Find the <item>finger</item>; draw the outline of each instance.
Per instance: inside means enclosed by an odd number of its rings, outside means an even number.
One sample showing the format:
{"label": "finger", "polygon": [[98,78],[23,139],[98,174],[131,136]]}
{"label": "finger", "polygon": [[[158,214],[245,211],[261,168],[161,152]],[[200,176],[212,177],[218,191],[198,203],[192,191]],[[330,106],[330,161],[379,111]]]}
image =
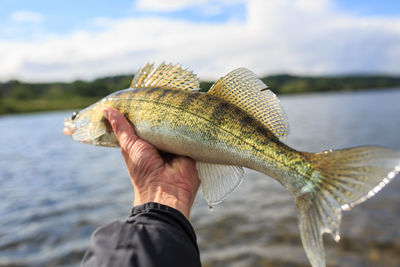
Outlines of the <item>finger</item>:
{"label": "finger", "polygon": [[132,126],[121,112],[113,108],[106,108],[102,111],[105,117],[109,122],[118,140],[121,147],[122,148],[124,148],[128,146],[128,145],[132,146],[138,139],[138,138]]}

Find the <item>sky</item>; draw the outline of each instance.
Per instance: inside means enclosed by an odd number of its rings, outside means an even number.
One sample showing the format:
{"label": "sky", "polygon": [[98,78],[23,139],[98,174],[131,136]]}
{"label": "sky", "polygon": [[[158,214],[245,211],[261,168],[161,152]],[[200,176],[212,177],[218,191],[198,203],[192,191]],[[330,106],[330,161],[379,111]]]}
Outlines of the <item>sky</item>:
{"label": "sky", "polygon": [[246,67],[260,76],[283,73],[302,75],[381,74],[400,75],[400,1],[396,0],[186,0],[85,0],[52,1],[48,0],[0,0],[0,82],[14,79],[35,82],[70,81],[78,79],[89,80],[110,75],[131,74],[147,62],[164,62],[179,63],[195,72],[200,79],[217,79],[236,67]]}

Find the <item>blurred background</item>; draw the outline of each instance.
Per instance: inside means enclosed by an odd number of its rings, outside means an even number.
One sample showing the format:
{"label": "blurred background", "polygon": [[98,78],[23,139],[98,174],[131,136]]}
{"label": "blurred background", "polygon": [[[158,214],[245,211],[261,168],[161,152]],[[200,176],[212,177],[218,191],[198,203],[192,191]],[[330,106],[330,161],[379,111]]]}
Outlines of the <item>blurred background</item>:
{"label": "blurred background", "polygon": [[[165,62],[180,63],[198,75],[205,92],[214,81],[236,67],[245,67],[254,71],[280,98],[289,118],[291,133],[285,143],[297,149],[311,152],[369,144],[381,145],[400,150],[400,2],[395,0],[268,0],[140,0],[92,1],[0,0],[0,266],[78,266],[89,243],[92,232],[98,227],[116,219],[124,220],[130,212],[133,191],[119,150],[79,144],[62,135],[63,120],[75,110],[86,106],[114,91],[127,88],[136,70],[147,62]],[[203,266],[309,266],[300,240],[295,209],[291,197],[278,183],[266,176],[251,170],[246,170],[246,179],[242,186],[219,206],[210,212],[200,192],[193,208],[191,221],[197,233]],[[376,196],[343,215],[341,243],[335,243],[329,235],[325,237],[328,266],[400,266],[400,181],[397,177]]]}

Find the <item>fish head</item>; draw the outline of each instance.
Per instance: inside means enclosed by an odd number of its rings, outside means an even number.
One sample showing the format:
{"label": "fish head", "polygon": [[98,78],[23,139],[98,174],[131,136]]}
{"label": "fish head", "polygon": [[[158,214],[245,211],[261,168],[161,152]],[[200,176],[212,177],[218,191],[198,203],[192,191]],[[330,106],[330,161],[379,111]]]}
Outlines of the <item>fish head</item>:
{"label": "fish head", "polygon": [[100,101],[80,111],[74,113],[69,117],[64,120],[64,126],[63,133],[67,135],[72,137],[73,140],[84,143],[95,145],[103,146],[118,147],[119,145],[115,135],[111,127],[108,122],[103,115],[104,102]]}

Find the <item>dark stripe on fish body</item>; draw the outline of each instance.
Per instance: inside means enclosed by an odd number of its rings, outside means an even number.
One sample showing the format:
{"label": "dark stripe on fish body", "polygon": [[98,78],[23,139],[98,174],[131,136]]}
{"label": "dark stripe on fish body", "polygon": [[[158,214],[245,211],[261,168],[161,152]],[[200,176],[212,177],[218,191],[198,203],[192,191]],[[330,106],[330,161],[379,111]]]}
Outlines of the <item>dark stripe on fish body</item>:
{"label": "dark stripe on fish body", "polygon": [[203,93],[195,93],[196,95],[200,95],[206,99],[203,101],[207,102],[210,102],[212,98],[209,94]]}
{"label": "dark stripe on fish body", "polygon": [[186,96],[179,104],[179,108],[185,110],[189,109],[187,108],[191,106],[192,106],[193,103],[196,98],[196,95],[194,94],[186,94]]}
{"label": "dark stripe on fish body", "polygon": [[241,122],[242,127],[245,128],[249,127],[252,124],[254,120],[251,116],[246,116]]}
{"label": "dark stripe on fish body", "polygon": [[181,91],[179,90],[173,89],[168,92],[172,95],[175,95]]}
{"label": "dark stripe on fish body", "polygon": [[161,90],[161,94],[157,96],[159,97],[156,98],[161,99],[168,95],[168,92],[169,94],[171,90],[169,89],[164,89],[166,90]]}
{"label": "dark stripe on fish body", "polygon": [[147,89],[146,95],[147,94],[148,95],[152,95],[153,94],[160,89],[157,87],[153,87],[155,88]]}
{"label": "dark stripe on fish body", "polygon": [[225,115],[227,112],[227,110],[229,107],[228,103],[222,102],[215,107],[210,117],[211,121],[212,121],[218,124],[223,124],[225,120],[226,116]]}
{"label": "dark stripe on fish body", "polygon": [[263,127],[258,126],[257,128],[256,126],[256,132],[261,135],[264,136],[266,135],[272,137],[270,136],[274,136],[269,132],[268,131],[268,130]]}
{"label": "dark stripe on fish body", "polygon": [[233,115],[237,116],[241,114],[242,114],[243,110],[237,107],[233,109]]}

